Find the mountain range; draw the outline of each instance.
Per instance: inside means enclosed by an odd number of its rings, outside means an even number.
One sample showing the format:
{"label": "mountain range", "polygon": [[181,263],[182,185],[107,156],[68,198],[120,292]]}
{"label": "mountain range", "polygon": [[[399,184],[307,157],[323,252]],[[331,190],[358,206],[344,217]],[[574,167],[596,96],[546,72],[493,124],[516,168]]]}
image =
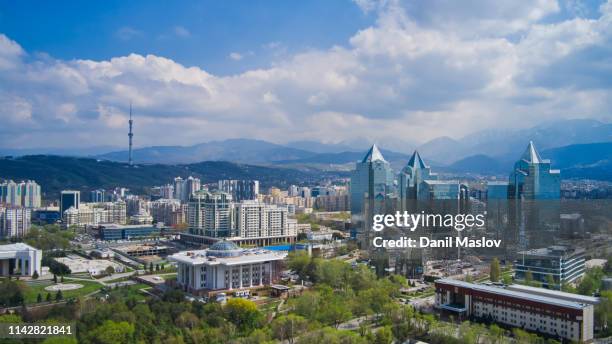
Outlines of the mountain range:
{"label": "mountain range", "polygon": [[[572,171],[572,175],[580,175],[581,171],[589,174],[606,176],[609,159],[606,143],[612,142],[612,124],[586,119],[575,119],[544,123],[528,129],[492,129],[480,131],[461,138],[439,137],[419,145],[409,138],[403,139],[388,138],[378,143],[384,156],[396,170],[402,168],[415,147],[428,164],[438,171],[451,173],[506,174],[531,140],[545,158],[550,155],[554,168]],[[214,141],[188,146],[158,146],[137,148],[133,152],[134,161],[139,164],[158,164],[177,165],[192,164],[204,161],[226,161],[242,164],[290,168],[305,171],[346,171],[352,169],[354,162],[360,160],[373,142],[367,139],[357,139],[335,143],[325,143],[314,141],[296,141],[282,144],[250,139],[233,139]],[[122,150],[105,153],[94,153],[89,155],[100,160],[127,162],[128,152]],[[34,150],[22,150],[28,154]],[[59,155],[69,155],[60,151]]]}

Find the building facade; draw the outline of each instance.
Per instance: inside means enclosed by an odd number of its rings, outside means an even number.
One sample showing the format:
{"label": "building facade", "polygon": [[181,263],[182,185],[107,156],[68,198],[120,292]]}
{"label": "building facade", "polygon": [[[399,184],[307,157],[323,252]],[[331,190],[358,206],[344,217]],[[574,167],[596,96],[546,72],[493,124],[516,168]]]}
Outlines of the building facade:
{"label": "building facade", "polygon": [[19,238],[23,238],[29,231],[31,227],[31,221],[32,211],[30,208],[20,207],[4,207],[0,205],[0,239]]}
{"label": "building facade", "polygon": [[41,262],[42,258],[42,251],[26,244],[22,243],[14,243],[16,244],[0,245],[0,276],[18,275],[25,276],[32,276],[35,272],[40,276],[42,272]]}
{"label": "building facade", "polygon": [[364,248],[369,247],[370,242],[369,237],[372,218],[373,214],[380,214],[384,213],[387,207],[389,198],[394,192],[393,182],[394,184],[393,172],[389,163],[386,161],[376,145],[373,145],[361,162],[356,163],[355,170],[351,171],[350,188],[350,206],[354,235]]}
{"label": "building facade", "polygon": [[[518,252],[518,259],[514,262],[515,274],[515,279],[525,282],[525,277],[528,271],[530,272],[534,281],[541,283],[549,288],[559,289],[562,284],[567,283],[571,283],[582,277],[585,272],[585,252],[583,249],[573,248],[566,246],[551,246],[546,248],[534,249]],[[549,281],[554,281],[554,285],[549,285]]]}
{"label": "building facade", "polygon": [[568,299],[563,295],[551,291],[547,295],[529,289],[515,290],[507,288],[476,284],[450,279],[442,279],[435,282],[436,293],[435,298],[435,307],[441,311],[453,313],[461,318],[476,318],[526,330],[545,334],[577,342],[587,342],[592,341],[594,328],[594,306],[590,298],[577,295],[572,299]]}
{"label": "building facade", "polygon": [[169,260],[176,262],[178,266],[177,284],[187,292],[197,295],[205,295],[209,292],[240,290],[268,286],[278,279],[282,268],[282,262],[288,254],[282,251],[271,251],[260,249],[241,249],[233,243],[228,241],[221,241],[204,250],[179,252],[169,257]]}
{"label": "building facade", "polygon": [[259,194],[259,181],[255,180],[219,180],[218,183],[218,187],[220,191],[228,193],[232,195],[232,199],[237,202],[244,200],[256,200]]}
{"label": "building facade", "polygon": [[0,203],[8,206],[32,208],[37,208],[41,207],[41,188],[35,181],[29,180],[16,183],[12,180],[8,180],[0,183]]}

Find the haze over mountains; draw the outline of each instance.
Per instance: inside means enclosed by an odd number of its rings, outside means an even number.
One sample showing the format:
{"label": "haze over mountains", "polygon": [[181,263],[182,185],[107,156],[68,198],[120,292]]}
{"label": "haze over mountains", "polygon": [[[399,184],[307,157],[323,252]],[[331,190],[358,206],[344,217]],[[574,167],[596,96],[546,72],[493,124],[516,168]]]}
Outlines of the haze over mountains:
{"label": "haze over mountains", "polygon": [[[409,158],[416,147],[428,164],[440,171],[458,173],[506,174],[532,139],[542,156],[553,160],[553,167],[570,170],[575,174],[581,171],[596,175],[606,171],[611,165],[612,124],[580,119],[544,123],[528,129],[493,129],[477,132],[459,139],[439,137],[417,146],[409,137],[391,138],[376,142],[382,149],[382,153],[395,169],[401,168]],[[135,163],[142,164],[187,164],[205,161],[229,161],[237,163],[289,167],[301,169],[347,170],[352,168],[354,162],[361,159],[373,141],[358,138],[349,142],[325,143],[310,141],[298,141],[282,144],[250,139],[233,139],[214,141],[188,146],[165,146],[136,148],[133,153]],[[123,150],[100,154],[94,150],[94,158],[126,163],[128,155],[127,150]],[[17,152],[0,151],[5,154],[24,155]],[[64,152],[55,153],[61,155],[82,155]]]}

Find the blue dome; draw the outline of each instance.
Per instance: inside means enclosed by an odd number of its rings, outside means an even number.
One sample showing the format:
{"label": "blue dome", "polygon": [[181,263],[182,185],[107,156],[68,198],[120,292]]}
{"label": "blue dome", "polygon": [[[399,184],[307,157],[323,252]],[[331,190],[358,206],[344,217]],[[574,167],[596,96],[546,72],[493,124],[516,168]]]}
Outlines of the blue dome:
{"label": "blue dome", "polygon": [[207,256],[224,257],[238,256],[242,254],[243,250],[234,243],[229,241],[224,240],[216,243],[211,246],[207,251]]}

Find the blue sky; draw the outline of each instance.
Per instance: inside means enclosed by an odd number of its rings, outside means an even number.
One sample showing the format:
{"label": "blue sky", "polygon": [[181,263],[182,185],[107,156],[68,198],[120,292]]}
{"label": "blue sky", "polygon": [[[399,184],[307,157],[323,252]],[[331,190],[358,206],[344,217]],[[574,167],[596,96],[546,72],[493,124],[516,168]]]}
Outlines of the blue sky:
{"label": "blue sky", "polygon": [[550,0],[420,0],[319,0],[311,1],[222,1],[190,2],[148,1],[56,2],[0,1],[0,140],[0,145],[7,148],[123,146],[125,142],[129,104],[133,102],[136,118],[135,146],[191,144],[230,138],[255,138],[281,143],[296,140],[339,142],[357,139],[411,145],[443,136],[459,138],[481,130],[523,128],[561,119],[586,118],[609,122],[612,116],[612,1]]}
{"label": "blue sky", "polygon": [[144,55],[151,54],[167,57],[186,66],[197,66],[212,73],[223,75],[236,73],[254,68],[265,68],[275,61],[294,53],[311,49],[325,49],[338,44],[345,44],[358,29],[371,25],[377,17],[364,13],[351,0],[318,0],[308,1],[254,0],[250,1],[69,1],[56,2],[24,1],[4,1],[0,9],[0,31],[19,43],[26,51],[47,53],[56,58],[67,60],[76,59],[104,60],[133,53]]}

